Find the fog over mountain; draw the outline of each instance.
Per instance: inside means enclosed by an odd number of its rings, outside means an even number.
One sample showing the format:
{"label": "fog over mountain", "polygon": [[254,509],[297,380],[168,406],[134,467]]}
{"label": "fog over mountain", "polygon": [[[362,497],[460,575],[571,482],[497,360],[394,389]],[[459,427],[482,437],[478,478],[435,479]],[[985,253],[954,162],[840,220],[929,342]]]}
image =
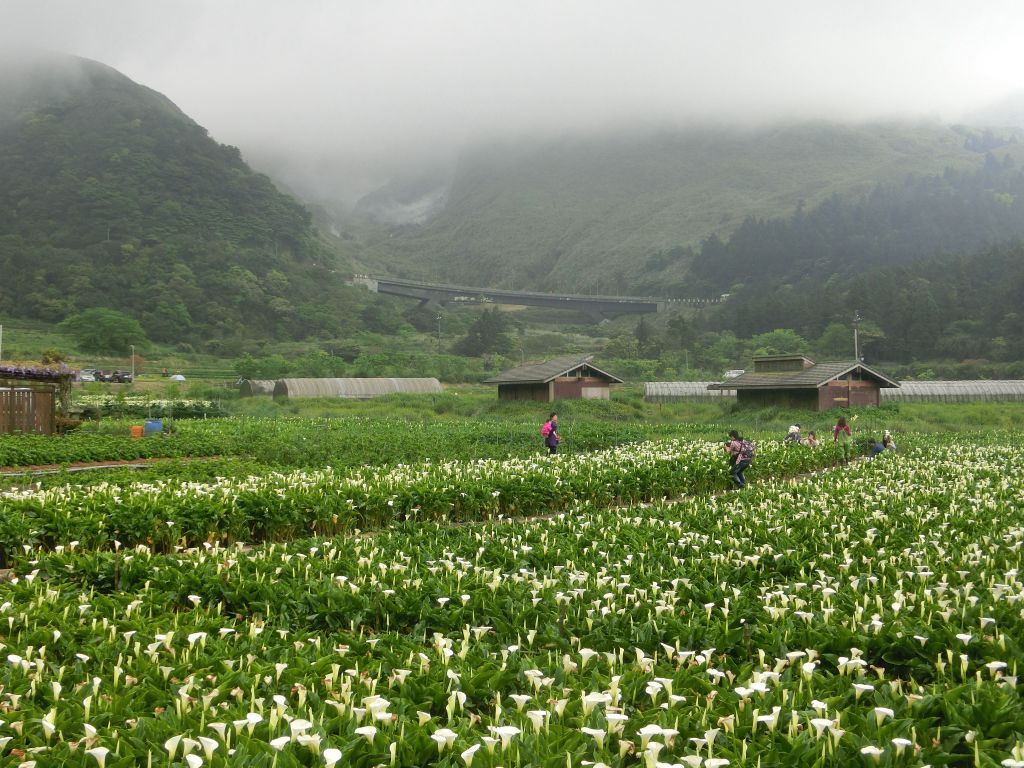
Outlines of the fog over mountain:
{"label": "fog over mountain", "polygon": [[173,2],[0,0],[0,48],[16,55],[42,48],[96,59],[165,94],[220,141],[239,146],[248,158],[306,197],[352,201],[386,183],[397,172],[443,166],[467,144],[700,125],[757,126],[768,122],[819,119],[851,122],[900,118],[956,121],[978,113],[1024,89],[1024,50],[1016,33],[1024,21],[1024,6],[1011,0],[996,0],[979,7],[954,1],[860,2],[801,0],[780,4],[749,0],[728,3],[501,0],[496,2],[395,0],[284,3],[265,0],[188,0]]}

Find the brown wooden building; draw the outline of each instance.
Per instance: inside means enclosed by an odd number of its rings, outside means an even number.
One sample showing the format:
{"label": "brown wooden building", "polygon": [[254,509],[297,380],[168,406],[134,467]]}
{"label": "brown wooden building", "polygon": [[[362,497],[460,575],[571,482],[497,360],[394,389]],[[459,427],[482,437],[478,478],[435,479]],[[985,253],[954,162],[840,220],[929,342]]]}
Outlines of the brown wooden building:
{"label": "brown wooden building", "polygon": [[57,431],[57,412],[66,413],[68,396],[74,372],[41,367],[0,366],[0,434],[21,433],[52,435]]}
{"label": "brown wooden building", "polygon": [[817,363],[801,355],[774,355],[754,358],[754,369],[724,382],[709,385],[708,390],[735,390],[738,404],[756,407],[780,406],[821,411],[839,407],[879,406],[881,399],[881,389],[900,387],[899,383],[858,361],[844,361]]}
{"label": "brown wooden building", "polygon": [[563,356],[538,364],[524,365],[507,371],[484,382],[498,385],[498,399],[515,400],[531,400],[545,402],[566,399],[609,399],[611,384],[621,384],[622,380],[589,364],[592,356]]}

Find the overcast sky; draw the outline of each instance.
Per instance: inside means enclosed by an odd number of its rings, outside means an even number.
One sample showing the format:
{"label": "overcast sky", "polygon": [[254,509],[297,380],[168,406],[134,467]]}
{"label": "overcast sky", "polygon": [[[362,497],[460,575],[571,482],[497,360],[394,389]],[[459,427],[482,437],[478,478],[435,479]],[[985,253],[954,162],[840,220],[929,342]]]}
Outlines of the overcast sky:
{"label": "overcast sky", "polygon": [[221,142],[239,145],[246,154],[286,157],[299,174],[324,166],[360,185],[413,159],[445,155],[472,139],[543,135],[706,121],[757,122],[809,118],[852,120],[935,117],[954,121],[968,111],[1024,89],[1024,1],[1002,0],[968,3],[958,0],[674,0],[494,0],[75,0],[0,0],[0,46],[39,47],[97,59],[166,94]]}

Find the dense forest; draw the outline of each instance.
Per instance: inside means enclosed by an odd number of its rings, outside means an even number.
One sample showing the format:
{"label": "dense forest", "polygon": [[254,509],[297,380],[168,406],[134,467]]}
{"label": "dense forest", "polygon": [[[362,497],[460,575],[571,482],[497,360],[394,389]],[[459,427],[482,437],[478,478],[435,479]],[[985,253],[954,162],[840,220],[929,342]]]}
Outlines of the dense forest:
{"label": "dense forest", "polygon": [[150,340],[195,343],[256,336],[284,339],[341,333],[357,311],[348,305],[360,300],[336,273],[338,256],[321,242],[306,209],[247,166],[236,148],[218,144],[164,97],[95,62],[67,57],[43,62],[24,76],[35,81],[15,93],[0,93],[0,255],[0,314],[57,322],[91,307],[113,308],[139,319]]}
{"label": "dense forest", "polygon": [[1024,231],[1024,172],[1010,159],[989,154],[983,167],[975,172],[947,171],[941,175],[908,178],[902,185],[880,185],[861,197],[834,197],[810,211],[798,210],[788,219],[749,219],[728,239],[709,238],[693,257],[691,291],[728,293],[730,298],[707,324],[717,330],[728,330],[745,337],[780,328],[792,328],[808,340],[819,337],[831,322],[851,323],[856,312],[880,332],[868,338],[875,358],[897,361],[938,358],[1024,360]]}

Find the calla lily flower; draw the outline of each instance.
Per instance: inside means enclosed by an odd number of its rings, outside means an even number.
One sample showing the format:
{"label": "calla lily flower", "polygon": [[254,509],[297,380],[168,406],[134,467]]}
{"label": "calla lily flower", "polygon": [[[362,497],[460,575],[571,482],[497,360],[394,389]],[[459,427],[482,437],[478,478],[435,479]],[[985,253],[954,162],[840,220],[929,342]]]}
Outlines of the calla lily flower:
{"label": "calla lily flower", "polygon": [[440,728],[431,735],[431,739],[437,743],[439,754],[446,748],[450,748],[453,744],[458,735],[455,732],[447,728]]}
{"label": "calla lily flower", "polygon": [[460,757],[466,766],[466,768],[470,768],[475,754],[480,749],[480,744],[475,744],[465,750],[460,755]]}
{"label": "calla lily flower", "polygon": [[372,743],[377,732],[377,728],[371,725],[369,726],[362,726],[355,729],[354,733],[367,739],[368,743]]}
{"label": "calla lily flower", "polygon": [[92,757],[97,761],[99,768],[105,768],[105,764],[106,758],[110,751],[108,748],[100,746],[101,747],[96,747],[86,750],[86,753]]}

